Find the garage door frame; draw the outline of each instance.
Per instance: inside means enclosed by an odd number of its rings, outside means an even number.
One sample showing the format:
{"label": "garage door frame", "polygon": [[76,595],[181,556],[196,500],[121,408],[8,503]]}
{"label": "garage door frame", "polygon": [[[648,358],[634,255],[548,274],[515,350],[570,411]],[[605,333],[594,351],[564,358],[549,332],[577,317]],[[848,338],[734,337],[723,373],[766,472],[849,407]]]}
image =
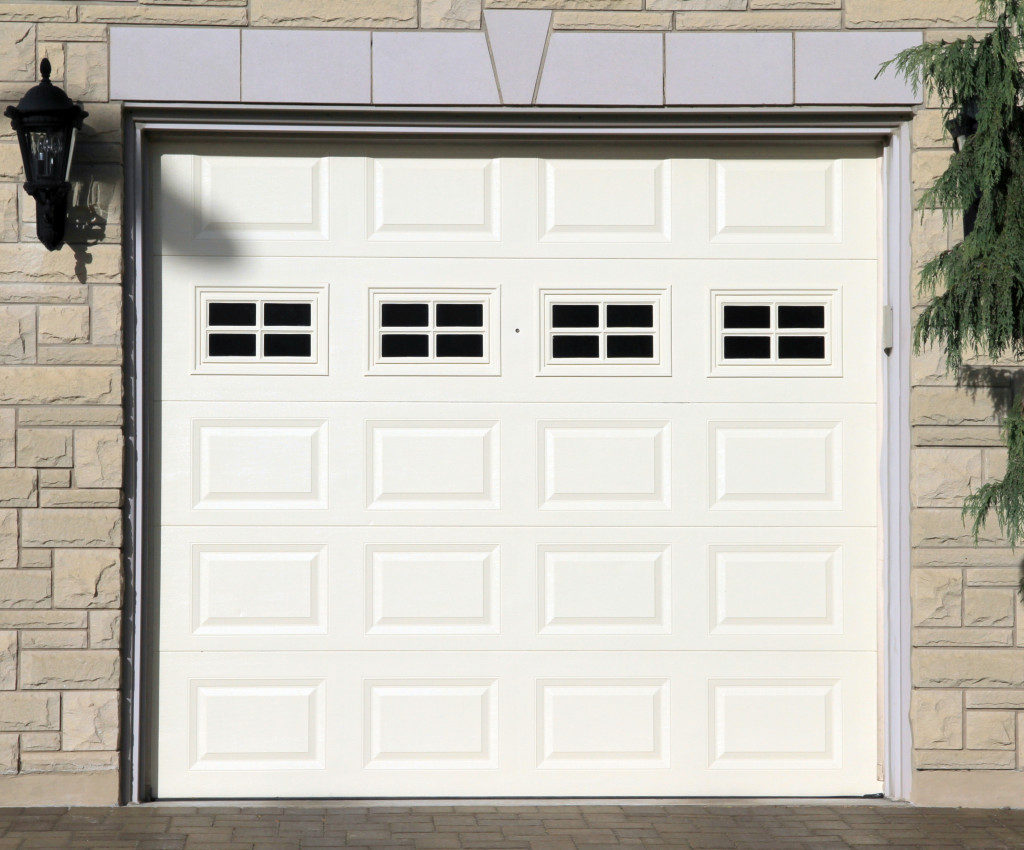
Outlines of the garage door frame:
{"label": "garage door frame", "polygon": [[146,612],[157,604],[155,582],[146,582],[148,531],[157,517],[146,458],[156,443],[143,414],[147,388],[155,373],[146,348],[154,334],[147,332],[146,294],[148,206],[148,147],[156,141],[186,135],[208,140],[251,137],[320,138],[327,136],[397,139],[416,137],[584,139],[591,140],[709,139],[836,142],[844,140],[877,141],[882,144],[883,315],[878,320],[891,328],[887,341],[893,343],[882,369],[881,535],[884,549],[880,607],[881,636],[882,750],[885,796],[903,800],[910,792],[911,752],[910,724],[909,499],[910,226],[912,211],[910,168],[910,111],[902,108],[674,109],[467,109],[377,108],[332,110],[299,108],[271,109],[217,105],[126,104],[124,128],[125,170],[125,399],[127,446],[125,574],[126,588],[123,626],[124,698],[122,705],[121,792],[123,803],[152,800],[150,769],[156,734],[154,719],[146,707],[155,691],[155,676],[148,676],[156,644]]}

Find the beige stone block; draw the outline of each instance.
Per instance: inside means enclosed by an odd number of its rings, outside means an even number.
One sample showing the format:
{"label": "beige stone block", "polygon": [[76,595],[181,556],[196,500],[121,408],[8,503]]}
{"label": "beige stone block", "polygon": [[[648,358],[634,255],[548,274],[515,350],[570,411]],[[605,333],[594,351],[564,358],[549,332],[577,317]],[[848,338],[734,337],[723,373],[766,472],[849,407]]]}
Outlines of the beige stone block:
{"label": "beige stone block", "polygon": [[[90,103],[89,108],[89,115],[84,124],[82,133],[84,138],[88,139],[88,147],[92,147],[94,143],[102,143],[118,147],[122,144],[123,121],[123,104],[115,103]],[[123,182],[123,170],[120,157],[116,156],[110,160]],[[112,223],[108,219],[108,226]]]}
{"label": "beige stone block", "polygon": [[913,734],[914,746],[921,749],[960,749],[963,745],[963,712],[961,691],[951,690],[916,690],[912,693],[911,712],[911,723]]}
{"label": "beige stone block", "polygon": [[840,9],[842,5],[842,0],[750,0],[750,8],[754,10],[763,9],[783,9],[787,10],[804,9]]}
{"label": "beige stone block", "polygon": [[950,232],[946,225],[941,211],[929,210],[914,212],[911,221],[911,245],[913,261],[916,266],[920,266],[951,246]]}
{"label": "beige stone block", "polygon": [[0,364],[17,364],[34,362],[36,354],[36,325],[35,308],[28,306],[6,305],[0,307]]}
{"label": "beige stone block", "polygon": [[942,426],[917,426],[912,429],[912,438],[914,445],[955,446],[998,446],[1002,444],[1000,433],[998,426]]}
{"label": "beige stone block", "polygon": [[122,541],[122,516],[120,510],[107,508],[73,508],[43,509],[23,509],[21,520],[21,541],[23,546],[50,548],[119,547]]}
{"label": "beige stone block", "polygon": [[65,75],[65,71],[66,65],[64,44],[60,43],[49,43],[39,42],[37,45],[37,65],[44,58],[48,59],[51,64],[51,80],[63,83]]}
{"label": "beige stone block", "polygon": [[846,26],[851,27],[878,28],[927,28],[941,26],[959,27],[977,25],[978,7],[976,0],[846,0]]}
{"label": "beige stone block", "polygon": [[999,646],[1008,647],[1014,645],[1013,636],[1013,629],[1007,628],[914,628],[912,637],[914,646]]}
{"label": "beige stone block", "polygon": [[0,569],[14,568],[18,566],[18,540],[19,522],[18,511],[14,509],[0,509]]}
{"label": "beige stone block", "polygon": [[1024,689],[996,689],[994,690],[969,690],[965,692],[966,704],[968,709],[977,708],[1000,709],[1024,709]]}
{"label": "beige stone block", "polygon": [[108,49],[106,43],[84,42],[71,42],[66,45],[66,87],[71,96],[83,101],[106,101],[108,97]]}
{"label": "beige stone block", "polygon": [[39,470],[39,476],[38,480],[40,488],[65,488],[70,487],[71,479],[71,470],[62,468],[47,469]]}
{"label": "beige stone block", "polygon": [[1013,770],[1016,766],[1016,754],[1012,751],[998,750],[994,751],[972,750],[915,750],[913,760],[915,768],[923,770],[949,770],[966,769],[975,770],[998,769]]}
{"label": "beige stone block", "polygon": [[956,448],[929,448],[916,449],[912,457],[912,491],[914,504],[923,507],[960,507],[963,503],[964,497],[975,490],[982,482],[982,453],[979,449]]}
{"label": "beige stone block", "polygon": [[911,171],[912,182],[915,188],[922,189],[932,186],[935,182],[947,169],[952,152],[942,149],[934,150],[918,150],[913,153]]}
{"label": "beige stone block", "polygon": [[81,689],[118,689],[120,679],[120,660],[118,652],[113,650],[29,650],[21,653],[21,672],[19,683],[22,689],[66,690]]}
{"label": "beige stone block", "polygon": [[747,7],[747,0],[647,0],[645,8],[652,10],[691,11],[745,11]]}
{"label": "beige stone block", "polygon": [[17,669],[19,640],[17,631],[0,631],[0,690],[14,690],[17,686]]}
{"label": "beige stone block", "polygon": [[911,661],[914,685],[918,687],[963,688],[1024,687],[1024,649],[921,649],[913,650]]}
{"label": "beige stone block", "polygon": [[964,593],[964,625],[984,627],[1012,627],[1014,623],[1015,591],[1008,588],[967,588]]}
{"label": "beige stone block", "polygon": [[553,28],[557,30],[567,30],[658,31],[672,29],[672,14],[668,12],[649,12],[555,12],[552,21]]}
{"label": "beige stone block", "polygon": [[79,20],[83,23],[195,25],[206,26],[244,26],[247,21],[246,9],[211,5],[145,6],[132,3],[118,3],[116,4],[88,4],[80,7]]}
{"label": "beige stone block", "polygon": [[105,346],[83,345],[71,345],[40,346],[37,351],[36,361],[41,365],[107,365],[120,364],[122,360],[122,350],[116,346]]}
{"label": "beige stone block", "polygon": [[18,222],[18,199],[19,187],[17,183],[11,182],[0,183],[0,242],[10,242],[17,241],[19,235]]}
{"label": "beige stone block", "polygon": [[984,479],[988,482],[1002,479],[1005,475],[1006,471],[1008,450],[1000,448],[998,449],[986,449],[983,453],[983,473]]}
{"label": "beige stone block", "polygon": [[1017,587],[1021,577],[1020,568],[991,566],[993,567],[978,567],[965,570],[964,575],[965,584],[970,587]]}
{"label": "beige stone block", "polygon": [[11,733],[0,733],[0,774],[5,775],[12,775],[19,772],[19,735]]}
{"label": "beige stone block", "polygon": [[21,425],[46,426],[109,426],[123,424],[123,412],[120,407],[110,406],[70,406],[49,405],[37,407],[25,406],[19,408],[18,415]]}
{"label": "beige stone block", "polygon": [[420,0],[420,27],[424,29],[479,29],[481,25],[482,0]]}
{"label": "beige stone block", "polygon": [[49,570],[15,569],[0,570],[0,608],[49,608],[51,601],[51,575]]}
{"label": "beige stone block", "polygon": [[59,549],[54,552],[53,589],[54,606],[61,608],[118,608],[121,601],[122,582],[120,552],[115,549]]}
{"label": "beige stone block", "polygon": [[0,506],[7,507],[35,507],[37,500],[37,473],[35,469],[13,468],[2,468],[0,472]]}
{"label": "beige stone block", "polygon": [[[86,249],[88,257],[83,270],[79,270],[79,262],[70,246],[66,245],[58,250],[50,252],[38,242],[0,243],[0,281],[35,282],[70,282],[84,278],[78,282],[118,282],[121,274],[121,245],[108,244],[92,245]],[[17,169],[20,175],[20,162]]]}
{"label": "beige stone block", "polygon": [[39,306],[38,337],[40,343],[53,344],[86,343],[89,339],[90,310],[88,306],[72,305],[61,305],[57,306]]}
{"label": "beige stone block", "polygon": [[23,774],[48,773],[85,773],[101,771],[115,771],[118,767],[118,753],[114,752],[25,752],[21,758],[21,769]]}
{"label": "beige stone block", "polygon": [[[120,368],[107,366],[99,367],[86,366],[72,367],[42,366],[23,366],[19,367],[0,367],[0,396],[6,403],[23,404],[53,404],[57,405],[76,404],[115,405],[121,402],[121,379]],[[91,415],[83,411],[82,416]]]}
{"label": "beige stone block", "polygon": [[58,751],[60,748],[60,732],[23,732],[21,735],[21,749],[26,752],[49,751]]}
{"label": "beige stone block", "polygon": [[88,647],[88,638],[87,631],[79,630],[26,630],[20,634],[19,642],[21,650],[36,649],[84,649]]}
{"label": "beige stone block", "polygon": [[911,511],[911,545],[930,546],[968,546],[976,543],[981,546],[1006,546],[1006,540],[1002,535],[994,518],[990,516],[985,524],[979,531],[977,541],[975,541],[972,522],[965,521],[960,509],[922,508]]}
{"label": "beige stone block", "polygon": [[74,478],[76,486],[82,488],[121,488],[122,482],[124,444],[121,429],[97,428],[95,429],[76,429],[74,436],[74,453],[75,465]]}
{"label": "beige stone block", "polygon": [[64,694],[62,700],[62,749],[68,751],[91,750],[113,750],[117,748],[119,732],[118,695],[117,691],[81,691]]}
{"label": "beige stone block", "polygon": [[0,467],[10,467],[16,464],[16,414],[14,408],[6,408],[0,407]]}
{"label": "beige stone block", "polygon": [[683,12],[675,13],[675,28],[681,30],[836,30],[841,28],[841,11],[751,11],[722,14],[711,12]]}
{"label": "beige stone block", "polygon": [[993,395],[998,399],[1001,405],[1005,403],[1007,394],[1003,388],[994,388],[987,391],[975,392],[945,387],[915,387],[911,394],[911,417],[914,425],[975,426],[997,424]]}
{"label": "beige stone block", "polygon": [[21,548],[19,552],[19,567],[23,569],[51,569],[52,565],[52,550],[48,549],[39,549]]}
{"label": "beige stone block", "polygon": [[6,283],[0,285],[0,302],[11,303],[83,303],[87,301],[89,287],[77,284]]}
{"label": "beige stone block", "polygon": [[[558,7],[560,11],[586,11],[603,10],[638,11],[644,8],[643,0],[560,0]],[[484,4],[486,8],[552,9],[551,0],[485,0]]]}
{"label": "beige stone block", "polygon": [[119,286],[102,285],[90,287],[90,292],[92,307],[92,343],[99,345],[121,346],[122,338],[122,292]]}
{"label": "beige stone block", "polygon": [[[37,38],[42,41],[68,42],[73,41],[107,41],[107,26],[100,24],[89,24],[41,23],[38,27]],[[90,113],[95,104],[90,104]]]}
{"label": "beige stone block", "polygon": [[915,148],[948,148],[953,142],[946,131],[942,109],[922,109],[915,114],[912,125],[912,138]]}
{"label": "beige stone block", "polygon": [[24,177],[20,150],[15,142],[11,141],[10,142],[0,143],[0,180],[23,181]]}
{"label": "beige stone block", "polygon": [[911,595],[913,611],[913,622],[915,626],[959,626],[961,622],[961,610],[963,594],[962,574],[959,570],[949,569],[914,570],[911,575]]}
{"label": "beige stone block", "polygon": [[0,21],[61,22],[72,22],[76,20],[76,5],[65,3],[6,3],[0,4]]}
{"label": "beige stone block", "polygon": [[10,628],[21,629],[58,629],[62,628],[77,629],[87,628],[88,622],[88,616],[86,611],[67,611],[43,609],[25,609],[21,610],[0,610],[0,629]]}
{"label": "beige stone block", "polygon": [[39,506],[49,508],[98,507],[119,507],[122,503],[122,491],[115,489],[86,488],[88,489],[62,487],[55,489],[42,489],[39,493]]}
{"label": "beige stone block", "polygon": [[27,693],[22,691],[0,693],[0,730],[16,732],[21,731],[55,731],[60,729],[60,695],[53,693]]}
{"label": "beige stone block", "polygon": [[71,467],[73,463],[73,433],[70,429],[58,428],[20,428],[17,432],[17,465],[23,467]]}
{"label": "beige stone block", "polygon": [[89,611],[88,639],[90,648],[117,649],[120,645],[121,621],[120,611],[98,610]]}
{"label": "beige stone block", "polygon": [[0,79],[7,81],[35,81],[37,74],[35,40],[35,30],[32,24],[25,22],[0,23]]}
{"label": "beige stone block", "polygon": [[407,28],[417,26],[417,9],[415,0],[251,0],[252,26],[278,25],[319,27],[323,26],[342,27]]}
{"label": "beige stone block", "polygon": [[1014,749],[1016,744],[1015,731],[1015,714],[1011,711],[967,711],[965,721],[965,747],[971,750],[987,750]]}

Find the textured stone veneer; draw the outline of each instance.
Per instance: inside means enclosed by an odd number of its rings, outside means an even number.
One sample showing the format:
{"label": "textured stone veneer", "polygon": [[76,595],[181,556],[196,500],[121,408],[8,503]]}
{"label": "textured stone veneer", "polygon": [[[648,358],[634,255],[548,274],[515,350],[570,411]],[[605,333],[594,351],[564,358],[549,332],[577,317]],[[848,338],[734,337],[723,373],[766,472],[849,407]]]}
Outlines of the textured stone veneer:
{"label": "textured stone veneer", "polygon": [[[16,101],[32,83],[43,55],[53,63],[53,77],[89,110],[73,176],[80,186],[72,201],[71,246],[50,255],[34,240],[34,205],[21,190],[20,156],[6,120],[0,123],[0,801],[113,801],[117,766],[122,532],[121,109],[118,98],[257,102],[292,101],[300,89],[312,103],[435,102],[455,85],[475,103],[529,104],[539,95],[548,103],[591,104],[635,97],[637,103],[744,104],[909,102],[905,89],[873,79],[873,64],[914,39],[954,37],[974,30],[975,0],[484,0],[215,0],[211,2],[0,2],[0,101]],[[1024,742],[1024,629],[1015,591],[1019,561],[991,531],[975,549],[958,516],[965,492],[1002,472],[997,422],[1011,395],[1011,365],[977,363],[965,372],[966,390],[928,354],[912,360],[913,716],[915,763],[930,779],[945,771],[990,768],[1018,787]],[[913,182],[917,193],[941,173],[950,154],[936,103],[926,103],[914,120]],[[913,218],[914,267],[950,243],[938,213]],[[619,65],[567,84],[580,53],[561,49],[569,43],[584,47],[590,63],[639,62],[661,81],[616,73]],[[446,30],[407,33],[407,42],[367,30]],[[409,67],[388,58],[389,44],[409,53]],[[608,31],[609,39],[573,35],[569,30]]]}

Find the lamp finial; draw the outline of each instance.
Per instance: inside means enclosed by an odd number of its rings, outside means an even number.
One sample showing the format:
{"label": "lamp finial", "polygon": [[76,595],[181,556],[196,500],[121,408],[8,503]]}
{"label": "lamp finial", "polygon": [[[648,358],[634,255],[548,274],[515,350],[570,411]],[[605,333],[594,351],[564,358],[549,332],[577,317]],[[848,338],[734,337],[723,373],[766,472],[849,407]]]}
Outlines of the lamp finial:
{"label": "lamp finial", "polygon": [[48,58],[44,57],[40,64],[40,70],[43,80],[49,81],[51,70],[51,64]]}

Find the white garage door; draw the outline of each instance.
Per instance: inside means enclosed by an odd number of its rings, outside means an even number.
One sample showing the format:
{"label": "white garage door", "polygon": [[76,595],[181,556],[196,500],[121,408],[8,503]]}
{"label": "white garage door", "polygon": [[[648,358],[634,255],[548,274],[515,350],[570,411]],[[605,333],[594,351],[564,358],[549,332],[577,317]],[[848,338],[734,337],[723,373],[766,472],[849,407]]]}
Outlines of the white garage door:
{"label": "white garage door", "polygon": [[825,795],[877,793],[878,363],[878,151],[862,147],[567,145],[196,145],[164,146],[155,159],[154,306],[159,306],[159,380],[150,390],[160,428],[158,786],[159,796]]}

